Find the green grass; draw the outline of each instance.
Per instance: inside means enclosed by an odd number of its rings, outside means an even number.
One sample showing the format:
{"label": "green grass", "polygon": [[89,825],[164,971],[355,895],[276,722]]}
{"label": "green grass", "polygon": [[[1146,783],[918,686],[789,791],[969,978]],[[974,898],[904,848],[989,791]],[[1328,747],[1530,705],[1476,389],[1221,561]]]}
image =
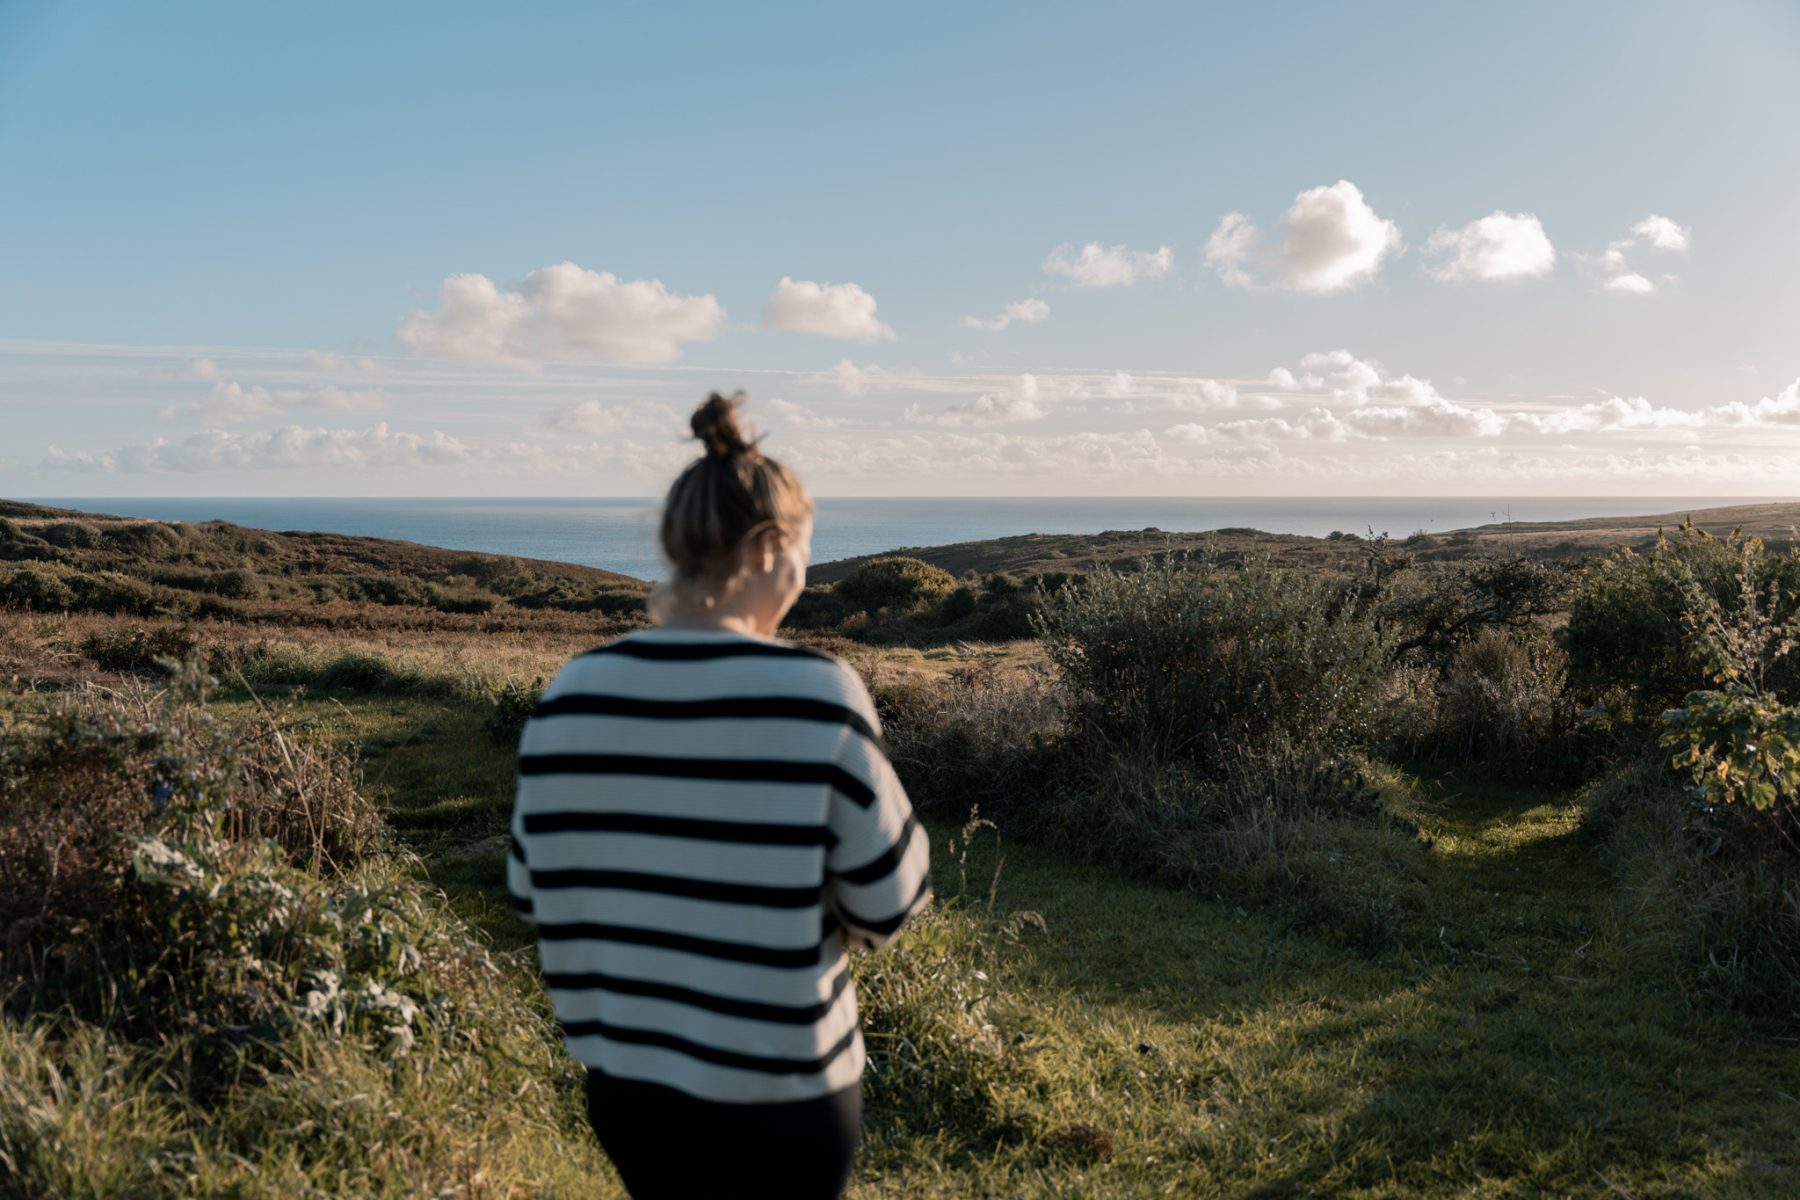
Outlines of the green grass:
{"label": "green grass", "polygon": [[[962,868],[979,897],[998,866],[995,912],[1040,911],[1048,926],[998,953],[984,1010],[1013,1067],[992,1098],[1006,1116],[996,1132],[886,1124],[874,1110],[852,1196],[1637,1196],[1789,1196],[1800,1181],[1800,1046],[1685,991],[1676,972],[1639,953],[1627,895],[1581,832],[1568,794],[1440,776],[1423,781],[1404,815],[1429,839],[1423,908],[1373,954],[1278,906],[1255,910],[1139,882],[1029,846],[1005,845],[1003,866],[979,839]],[[385,696],[317,705],[364,745],[366,774],[394,827],[422,853],[422,868],[462,915],[512,947],[528,939],[505,914],[498,892],[512,785],[510,751],[489,741],[472,707]],[[931,825],[940,893],[962,891],[948,825]],[[1094,1125],[1112,1139],[1109,1157],[1068,1128]],[[932,936],[977,939],[985,924],[972,920]]]}

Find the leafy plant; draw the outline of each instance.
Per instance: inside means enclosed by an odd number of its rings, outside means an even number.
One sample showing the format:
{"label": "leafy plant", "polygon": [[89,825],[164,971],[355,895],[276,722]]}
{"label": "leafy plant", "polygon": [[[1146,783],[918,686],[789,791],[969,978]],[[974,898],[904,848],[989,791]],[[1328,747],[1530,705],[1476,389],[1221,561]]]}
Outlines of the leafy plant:
{"label": "leafy plant", "polygon": [[1381,685],[1387,674],[1391,643],[1368,612],[1331,579],[1277,569],[1262,557],[1227,566],[1210,554],[1170,556],[1129,574],[1101,567],[1050,596],[1034,622],[1046,651],[1069,685],[1073,729],[1095,746],[1147,745],[1157,754],[1200,762],[1221,745],[1282,734],[1296,745],[1347,746],[1373,738]]}

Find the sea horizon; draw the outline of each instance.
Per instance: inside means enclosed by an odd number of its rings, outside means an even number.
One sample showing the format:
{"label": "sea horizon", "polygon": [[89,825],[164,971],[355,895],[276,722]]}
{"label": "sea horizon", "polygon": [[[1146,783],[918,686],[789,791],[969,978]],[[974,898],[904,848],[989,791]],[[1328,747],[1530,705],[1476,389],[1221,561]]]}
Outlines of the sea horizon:
{"label": "sea horizon", "polygon": [[[1464,497],[818,497],[813,560],[821,563],[868,554],[1030,534],[1081,534],[1154,528],[1175,534],[1237,528],[1319,537],[1336,531],[1404,536],[1420,531],[1440,533],[1492,524],[1638,516],[1741,504],[1782,503],[1778,497],[1665,496],[1531,497],[1498,500]],[[190,522],[221,520],[248,527],[378,537],[448,548],[574,563],[647,579],[662,577],[655,549],[656,497],[19,497],[29,502],[115,515]]]}

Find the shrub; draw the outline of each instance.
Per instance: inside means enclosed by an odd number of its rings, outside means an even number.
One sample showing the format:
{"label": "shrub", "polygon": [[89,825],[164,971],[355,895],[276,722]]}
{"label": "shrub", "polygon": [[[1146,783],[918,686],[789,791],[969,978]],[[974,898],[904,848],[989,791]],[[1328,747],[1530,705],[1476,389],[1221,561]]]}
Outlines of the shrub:
{"label": "shrub", "polygon": [[325,691],[342,691],[367,694],[400,691],[406,690],[407,682],[389,663],[375,655],[357,652],[347,652],[331,660],[316,675],[316,686]]}
{"label": "shrub", "polygon": [[1062,730],[1063,696],[1041,670],[1006,669],[989,660],[979,661],[931,681],[884,684],[877,680],[874,691],[894,764],[919,810],[960,817],[974,805],[993,815],[1007,815],[1036,796],[1041,787],[1049,741]]}
{"label": "shrub", "polygon": [[83,948],[80,936],[129,917],[123,898],[130,837],[148,834],[183,812],[205,812],[217,835],[246,843],[268,838],[291,861],[317,871],[348,870],[381,845],[384,825],[356,787],[354,763],[340,752],[285,725],[276,714],[265,714],[241,729],[228,729],[190,699],[202,678],[189,663],[159,697],[77,694],[13,730],[0,748],[0,946],[46,962],[63,961],[47,951],[64,946],[64,956]]}
{"label": "shrub", "polygon": [[440,584],[430,586],[431,606],[441,612],[452,613],[483,614],[491,612],[499,605],[501,599],[490,593],[470,587],[452,587]]}
{"label": "shrub", "polygon": [[191,631],[185,628],[165,624],[150,627],[138,626],[115,627],[98,630],[85,636],[78,645],[79,651],[102,669],[125,672],[148,670],[170,660],[178,661],[190,656],[198,642]]}
{"label": "shrub", "polygon": [[1445,672],[1461,650],[1490,629],[1527,630],[1544,616],[1562,612],[1565,606],[1570,582],[1562,567],[1516,556],[1484,555],[1451,563],[1437,564],[1417,574],[1409,587],[1394,586],[1382,599],[1383,616],[1400,625],[1396,654],[1409,655]]}
{"label": "shrub", "polygon": [[1457,650],[1441,676],[1428,668],[1411,675],[1411,706],[1403,718],[1400,739],[1412,755],[1452,762],[1482,762],[1499,769],[1566,765],[1574,754],[1578,707],[1567,687],[1565,653],[1546,630],[1487,628]]}
{"label": "shrub", "polygon": [[62,612],[74,608],[77,601],[76,593],[61,576],[39,568],[17,567],[0,582],[0,606],[39,612]]}
{"label": "shrub", "polygon": [[69,582],[77,595],[77,606],[84,611],[126,615],[149,616],[166,611],[191,611],[194,605],[192,599],[181,594],[117,572],[104,571],[90,574],[71,575]]}
{"label": "shrub", "polygon": [[1675,749],[1672,765],[1691,777],[1696,795],[1709,806],[1729,809],[1733,823],[1744,828],[1751,843],[1744,852],[1777,857],[1800,872],[1800,704],[1784,703],[1773,685],[1800,637],[1800,611],[1778,579],[1762,584],[1757,569],[1760,548],[1746,541],[1739,549],[1740,563],[1736,601],[1728,606],[1694,579],[1686,580],[1684,625],[1691,639],[1690,653],[1704,662],[1714,688],[1689,692],[1684,705],[1663,713],[1664,744]]}
{"label": "shrub", "polygon": [[527,685],[516,680],[509,680],[490,697],[490,708],[484,719],[484,725],[490,736],[498,744],[509,748],[516,747],[521,737],[525,723],[533,713],[546,684],[545,678],[538,676]]}
{"label": "shrub", "polygon": [[[1759,595],[1774,594],[1774,618],[1785,621],[1800,601],[1800,556],[1770,554],[1759,540],[1736,533],[1718,539],[1686,523],[1669,536],[1661,536],[1647,555],[1624,549],[1586,571],[1572,599],[1566,637],[1571,681],[1591,695],[1615,692],[1623,705],[1622,721],[1648,721],[1709,681],[1708,665],[1698,644],[1688,636],[1683,619],[1695,591],[1716,601],[1725,615],[1738,611],[1744,600],[1738,578],[1747,574]],[[1770,676],[1769,685],[1776,695],[1785,697],[1795,692],[1798,663],[1784,662]]]}
{"label": "shrub", "polygon": [[364,574],[345,574],[330,577],[327,582],[335,595],[355,601],[393,606],[400,605],[428,606],[432,600],[432,590],[425,582],[408,577]]}
{"label": "shrub", "polygon": [[447,574],[465,577],[474,584],[489,591],[508,594],[522,591],[532,586],[533,580],[516,559],[510,557],[482,554],[465,554],[452,559],[447,567]]}
{"label": "shrub", "polygon": [[147,521],[123,521],[109,523],[102,532],[107,548],[142,556],[169,552],[182,546],[187,539],[187,532],[191,526]]}
{"label": "shrub", "polygon": [[914,611],[943,599],[956,588],[956,580],[948,572],[916,558],[895,556],[875,559],[861,565],[834,585],[833,591],[839,596],[866,611],[888,610],[897,613]]}
{"label": "shrub", "polygon": [[94,524],[83,521],[54,522],[40,528],[40,536],[50,544],[67,549],[96,549],[104,544],[100,531]]}
{"label": "shrub", "polygon": [[1043,645],[1070,688],[1072,725],[1092,748],[1144,747],[1154,757],[1200,761],[1223,746],[1284,736],[1296,745],[1347,746],[1370,739],[1390,653],[1388,640],[1363,609],[1334,584],[1314,576],[1277,570],[1263,558],[1225,568],[1210,554],[1198,558],[1170,557],[1127,575],[1103,567],[1052,595],[1036,621]]}

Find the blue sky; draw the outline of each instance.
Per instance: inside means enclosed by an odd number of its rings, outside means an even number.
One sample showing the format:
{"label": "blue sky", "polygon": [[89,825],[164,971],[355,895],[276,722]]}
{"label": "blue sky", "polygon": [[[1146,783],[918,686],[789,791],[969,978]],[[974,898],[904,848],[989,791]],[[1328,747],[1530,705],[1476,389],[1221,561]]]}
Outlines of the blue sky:
{"label": "blue sky", "polygon": [[[1087,5],[133,5],[0,1],[0,473],[6,494],[647,494],[681,462],[683,413],[708,388],[744,386],[771,448],[834,494],[1789,493],[1800,450],[1800,8],[1774,3]],[[486,277],[453,317],[439,289],[457,276]]]}

